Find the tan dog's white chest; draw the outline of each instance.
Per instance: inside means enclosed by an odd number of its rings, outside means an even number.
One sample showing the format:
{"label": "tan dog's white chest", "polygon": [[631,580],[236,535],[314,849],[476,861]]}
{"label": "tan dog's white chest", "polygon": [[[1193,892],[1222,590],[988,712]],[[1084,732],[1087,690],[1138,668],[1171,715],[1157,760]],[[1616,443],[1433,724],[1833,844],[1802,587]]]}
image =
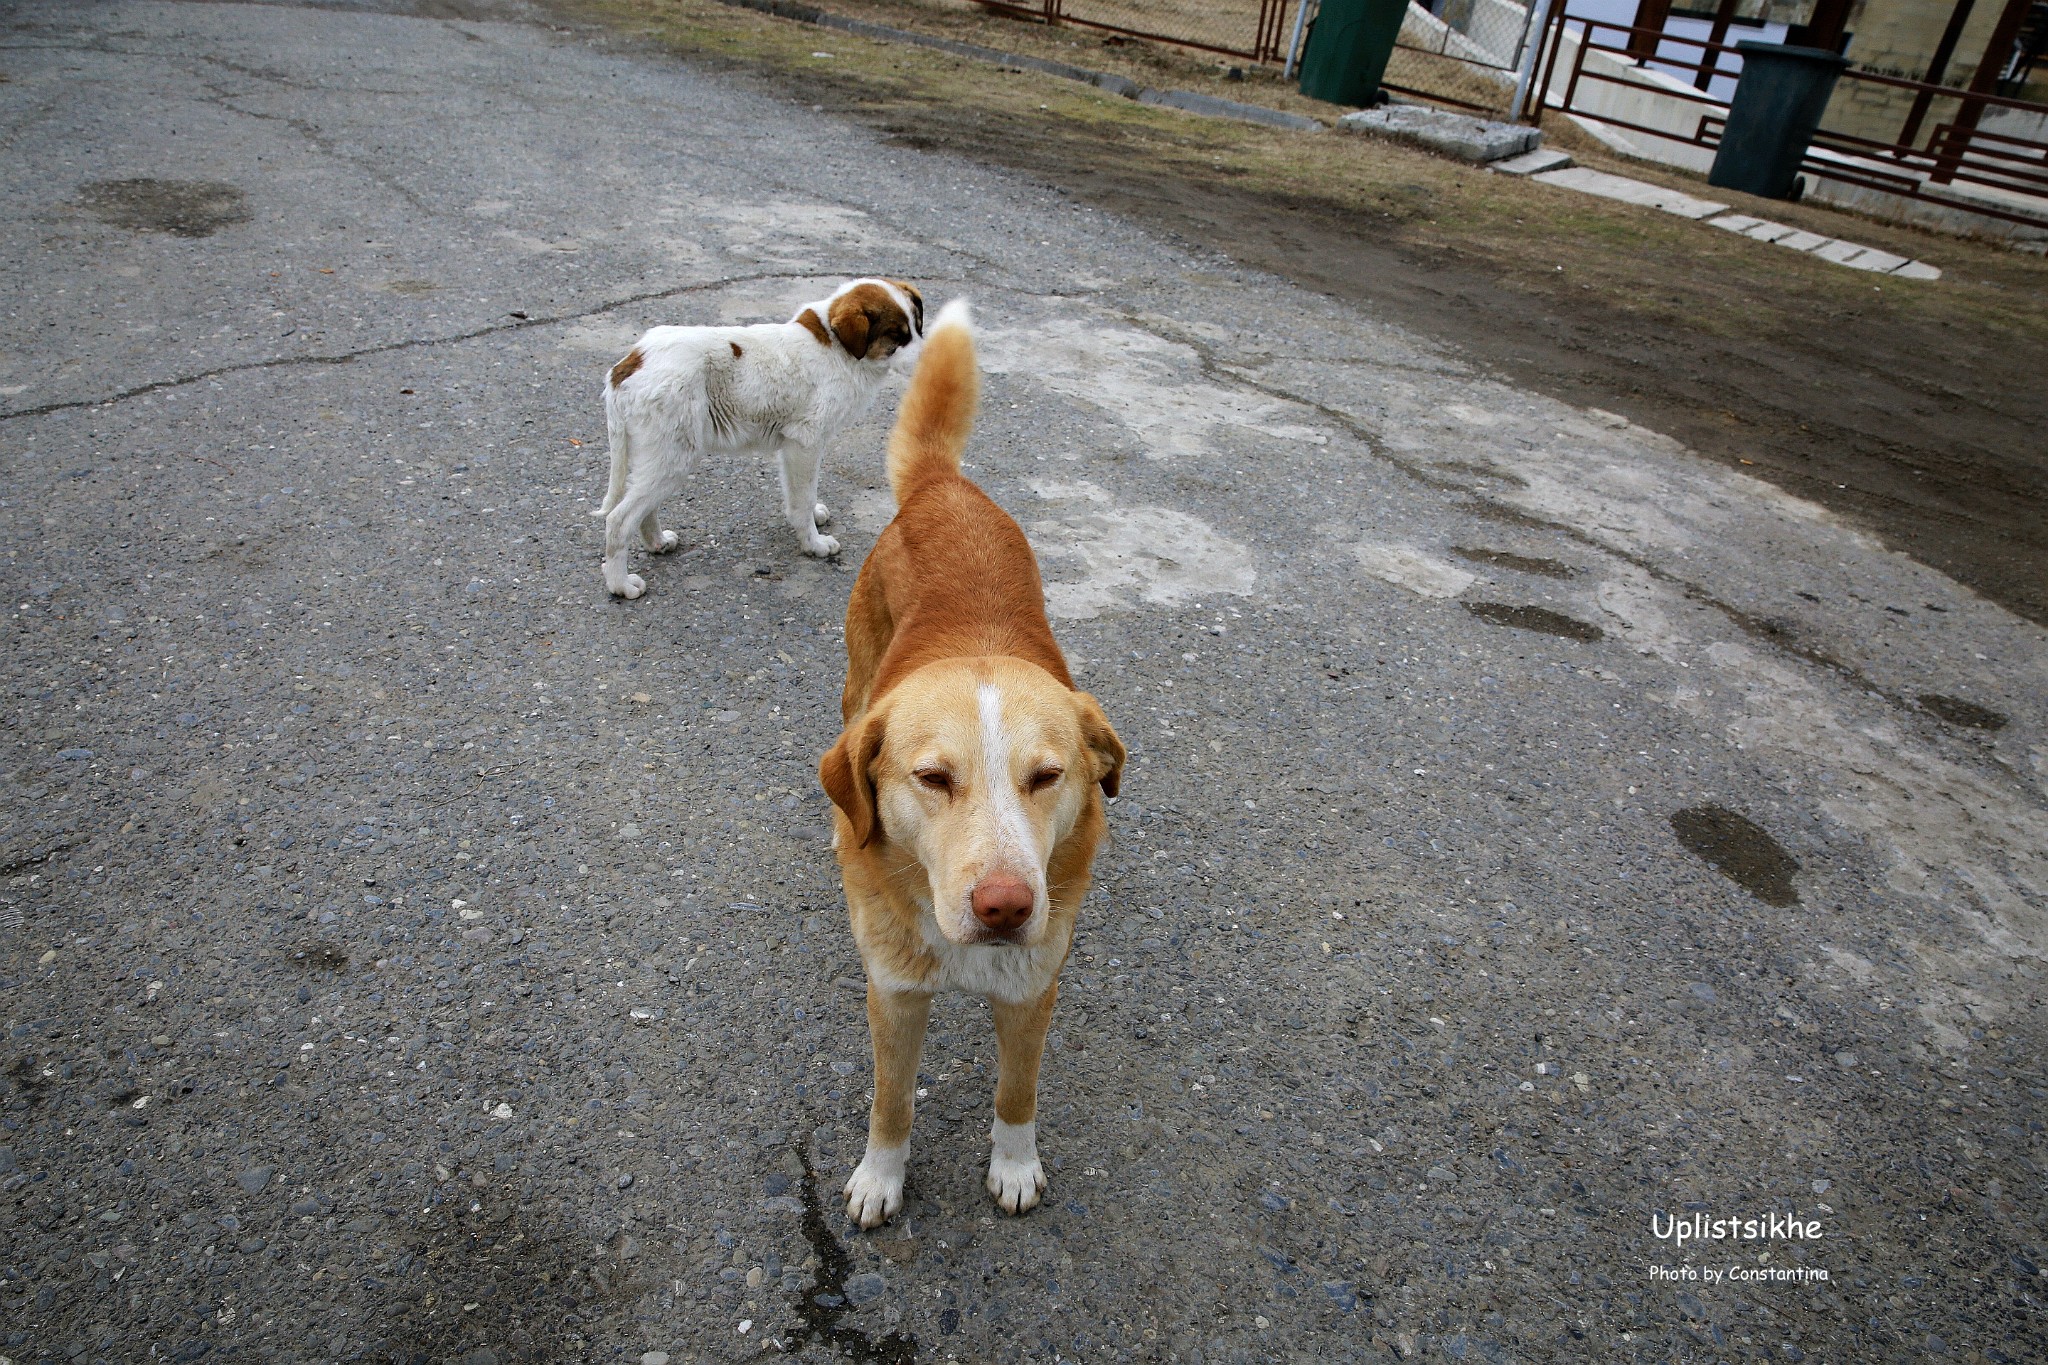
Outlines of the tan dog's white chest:
{"label": "tan dog's white chest", "polygon": [[919,904],[923,946],[929,959],[936,959],[936,969],[920,979],[900,972],[889,960],[889,954],[860,942],[864,966],[871,980],[886,990],[932,993],[961,992],[1016,1002],[1038,999],[1053,985],[1068,954],[1071,937],[1070,925],[1052,925],[1046,939],[1035,945],[953,943],[940,934],[928,900],[915,897]]}

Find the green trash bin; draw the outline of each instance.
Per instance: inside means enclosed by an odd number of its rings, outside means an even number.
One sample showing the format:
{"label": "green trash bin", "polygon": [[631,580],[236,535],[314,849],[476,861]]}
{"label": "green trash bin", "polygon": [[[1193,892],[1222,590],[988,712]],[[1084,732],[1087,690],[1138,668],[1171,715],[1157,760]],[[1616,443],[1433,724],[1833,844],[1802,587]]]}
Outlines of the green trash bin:
{"label": "green trash bin", "polygon": [[1309,97],[1341,105],[1364,106],[1373,105],[1408,7],[1408,0],[1323,0],[1310,33],[1302,61],[1300,91]]}
{"label": "green trash bin", "polygon": [[1847,60],[1838,53],[1823,49],[1743,40],[1736,45],[1744,62],[1709,178],[1709,184],[1774,199],[1791,199],[1797,173]]}

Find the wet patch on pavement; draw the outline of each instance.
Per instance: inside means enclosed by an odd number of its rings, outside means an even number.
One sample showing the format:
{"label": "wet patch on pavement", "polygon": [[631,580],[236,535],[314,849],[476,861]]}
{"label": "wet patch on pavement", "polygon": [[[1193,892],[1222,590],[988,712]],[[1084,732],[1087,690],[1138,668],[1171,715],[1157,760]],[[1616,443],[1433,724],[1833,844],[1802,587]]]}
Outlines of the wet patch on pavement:
{"label": "wet patch on pavement", "polygon": [[1536,575],[1561,579],[1576,577],[1579,570],[1558,560],[1522,555],[1494,549],[1453,546],[1453,553],[1471,562],[1506,568]]}
{"label": "wet patch on pavement", "polygon": [[794,1308],[803,1325],[792,1333],[783,1350],[793,1354],[818,1339],[829,1345],[835,1358],[889,1365],[908,1365],[917,1358],[917,1341],[895,1331],[876,1341],[860,1330],[839,1321],[848,1310],[847,1282],[852,1262],[828,1224],[817,1189],[816,1171],[807,1152],[801,1152],[802,1232],[818,1261],[815,1284],[801,1295]]}
{"label": "wet patch on pavement", "polygon": [[2010,718],[2001,713],[1964,700],[1943,694],[1923,693],[1916,698],[1920,707],[1947,722],[1962,727],[1993,731],[2005,728]]}
{"label": "wet patch on pavement", "polygon": [[1600,627],[1545,608],[1489,602],[1465,602],[1465,607],[1473,614],[1492,623],[1588,642],[1604,639],[1604,632]]}
{"label": "wet patch on pavement", "polygon": [[1793,878],[1801,866],[1768,832],[1737,812],[1719,806],[1709,805],[1682,809],[1669,817],[1673,832],[1684,847],[1765,903],[1786,908],[1800,902]]}
{"label": "wet patch on pavement", "polygon": [[77,203],[107,224],[136,231],[160,232],[187,238],[204,238],[228,226],[248,221],[251,216],[243,190],[222,182],[138,178],[89,182],[80,187]]}

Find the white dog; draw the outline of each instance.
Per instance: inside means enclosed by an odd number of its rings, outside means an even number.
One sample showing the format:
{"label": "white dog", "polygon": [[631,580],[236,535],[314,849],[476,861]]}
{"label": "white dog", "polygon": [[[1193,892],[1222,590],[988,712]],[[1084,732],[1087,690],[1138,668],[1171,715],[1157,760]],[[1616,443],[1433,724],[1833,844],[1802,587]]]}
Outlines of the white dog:
{"label": "white dog", "polygon": [[829,298],[805,306],[787,324],[653,328],[611,369],[604,393],[611,462],[609,488],[597,515],[605,518],[603,574],[609,593],[632,600],[646,591],[643,578],[627,572],[629,538],[637,528],[643,546],[652,554],[673,550],[680,538],[658,525],[657,509],[705,454],[775,451],[778,456],[785,513],[805,553],[822,557],[836,553],[840,545],[817,529],[831,514],[815,500],[824,445],[870,407],[895,357],[922,339],[923,307],[920,292],[902,281],[866,277],[841,285]]}

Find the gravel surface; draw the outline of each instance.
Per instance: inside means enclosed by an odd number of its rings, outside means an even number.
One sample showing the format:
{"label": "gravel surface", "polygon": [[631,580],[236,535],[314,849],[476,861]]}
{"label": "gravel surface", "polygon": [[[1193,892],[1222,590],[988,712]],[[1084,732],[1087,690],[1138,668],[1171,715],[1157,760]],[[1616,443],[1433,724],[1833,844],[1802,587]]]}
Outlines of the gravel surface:
{"label": "gravel surface", "polygon": [[[1797,500],[1620,419],[1519,393],[1407,333],[969,163],[921,154],[510,4],[11,4],[0,65],[0,415],[9,643],[0,791],[0,1359],[461,1361],[1128,1360],[2041,1359],[2041,976],[2048,877],[2043,633]],[[646,568],[646,599],[608,601],[597,568],[604,369],[647,324],[767,318],[862,272],[974,297],[990,376],[970,470],[1033,534],[1062,642],[1133,752],[1048,1049],[1040,1120],[1052,1191],[1034,1215],[1002,1219],[981,1189],[994,1055],[984,1006],[954,998],[935,1011],[904,1215],[862,1236],[835,1198],[865,1131],[866,1027],[813,764],[836,734],[844,595],[889,510],[879,456],[893,395],[827,462],[843,563],[797,554],[766,466],[713,468],[669,512],[685,548]],[[1694,1215],[1810,1220],[1818,1233],[1674,1247],[1657,1220]]]}

